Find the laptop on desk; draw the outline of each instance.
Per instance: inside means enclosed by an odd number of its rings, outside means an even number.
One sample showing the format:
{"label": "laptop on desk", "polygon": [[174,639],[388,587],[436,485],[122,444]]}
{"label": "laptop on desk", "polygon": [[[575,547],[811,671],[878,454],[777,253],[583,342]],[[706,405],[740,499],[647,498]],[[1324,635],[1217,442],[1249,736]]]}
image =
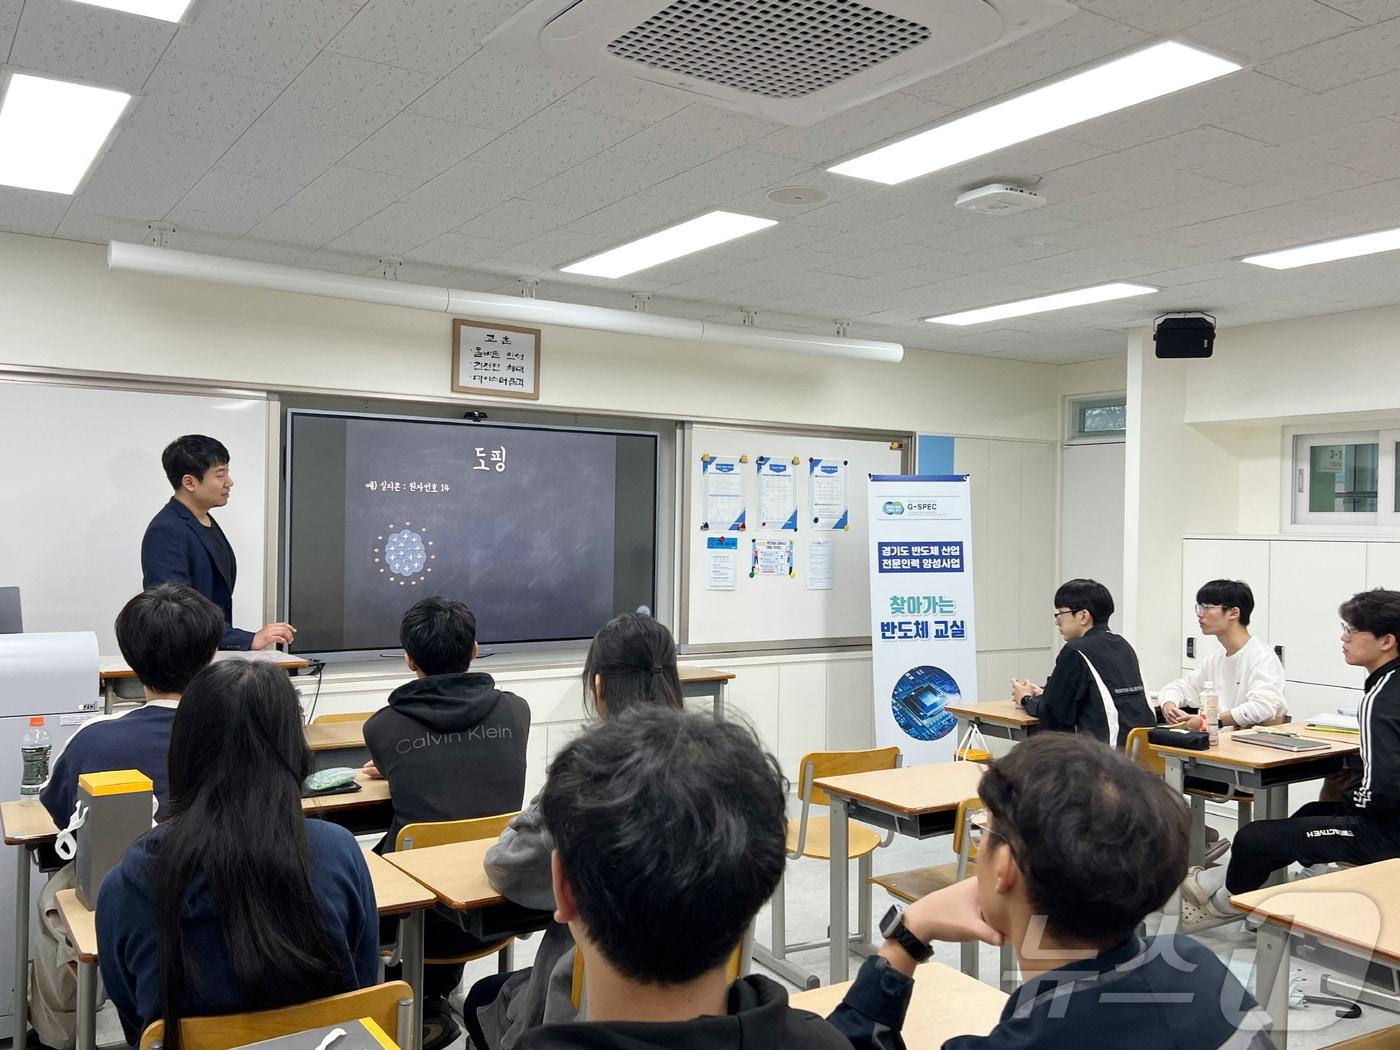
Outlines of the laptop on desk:
{"label": "laptop on desk", "polygon": [[1246,734],[1236,733],[1231,738],[1237,742],[1295,752],[1329,749],[1329,743],[1302,738],[1289,734],[1259,731]]}

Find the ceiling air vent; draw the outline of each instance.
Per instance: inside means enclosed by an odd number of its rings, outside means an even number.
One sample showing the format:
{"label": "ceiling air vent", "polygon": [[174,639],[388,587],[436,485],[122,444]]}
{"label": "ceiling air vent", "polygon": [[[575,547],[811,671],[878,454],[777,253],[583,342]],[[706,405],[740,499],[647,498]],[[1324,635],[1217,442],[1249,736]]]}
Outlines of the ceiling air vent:
{"label": "ceiling air vent", "polygon": [[521,60],[588,73],[604,78],[641,80],[690,93],[703,101],[793,125],[806,125],[875,98],[1049,26],[1075,13],[1068,0],[717,0],[534,0],[488,37],[487,45]]}

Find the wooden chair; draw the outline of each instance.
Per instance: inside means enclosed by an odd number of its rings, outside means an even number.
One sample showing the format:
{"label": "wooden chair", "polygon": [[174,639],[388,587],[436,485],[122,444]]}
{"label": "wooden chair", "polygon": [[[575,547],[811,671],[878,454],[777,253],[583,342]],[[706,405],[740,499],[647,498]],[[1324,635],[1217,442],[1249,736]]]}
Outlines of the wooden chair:
{"label": "wooden chair", "polygon": [[[1235,801],[1238,811],[1237,826],[1242,826],[1252,820],[1253,794],[1229,785],[1224,792],[1198,787],[1187,786],[1184,792],[1191,808],[1193,840],[1190,845],[1191,864],[1204,863],[1205,841],[1196,841],[1197,829],[1203,829],[1205,820],[1204,805],[1207,801],[1221,803]],[[1148,737],[1151,727],[1138,727],[1130,730],[1125,749],[1126,758],[1137,762],[1158,776],[1165,776],[1166,761],[1150,745]]]}
{"label": "wooden chair", "polygon": [[[898,768],[902,755],[897,747],[856,751],[807,753],[800,761],[798,796],[802,803],[800,819],[787,821],[787,856],[792,861],[804,856],[830,861],[830,817],[812,817],[811,806],[829,806],[829,795],[813,785],[816,779],[848,774]],[[820,982],[815,975],[796,966],[786,959],[786,954],[828,946],[826,939],[790,944],[786,941],[784,880],[780,880],[771,900],[771,945],[754,944],[753,951],[757,959],[801,988],[816,988]],[[872,895],[870,884],[873,850],[892,841],[892,832],[884,838],[859,822],[848,823],[848,856],[837,862],[858,859],[858,930],[851,940],[861,945],[870,944]]]}
{"label": "wooden chair", "polygon": [[[424,822],[405,825],[396,835],[395,852],[448,844],[497,838],[518,812],[454,821]],[[514,936],[510,936],[471,953],[457,956],[424,958],[425,965],[452,965],[466,963],[499,952],[498,973],[506,973],[513,969],[513,948]],[[390,961],[399,962],[402,943],[395,945],[390,954]]]}
{"label": "wooden chair", "polygon": [[[726,980],[731,983],[749,972],[753,948],[752,925],[745,929],[744,937],[728,958],[726,965]],[[575,947],[571,987],[571,1002],[578,1015],[577,1020],[585,1020],[586,1005],[585,972],[584,956]]]}
{"label": "wooden chair", "polygon": [[364,712],[335,713],[318,715],[312,719],[311,725],[367,721],[375,712],[368,711]]}
{"label": "wooden chair", "polygon": [[[411,1046],[413,1001],[410,987],[405,981],[396,981],[324,998],[271,1010],[227,1015],[184,1018],[180,1023],[180,1041],[184,1050],[227,1050],[256,1042],[369,1017],[402,1047]],[[161,1050],[165,1022],[157,1020],[147,1027],[141,1038],[140,1050]]]}

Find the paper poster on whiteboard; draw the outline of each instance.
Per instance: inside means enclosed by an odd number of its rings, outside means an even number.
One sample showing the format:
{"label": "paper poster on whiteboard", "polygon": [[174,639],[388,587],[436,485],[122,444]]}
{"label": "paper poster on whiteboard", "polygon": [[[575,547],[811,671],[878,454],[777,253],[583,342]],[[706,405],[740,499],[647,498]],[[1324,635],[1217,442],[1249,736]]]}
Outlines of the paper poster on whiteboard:
{"label": "paper poster on whiteboard", "polygon": [[754,538],[752,542],[751,555],[750,577],[789,577],[794,575],[794,540],[762,539]]}
{"label": "paper poster on whiteboard", "polygon": [[705,563],[705,586],[707,590],[724,591],[732,591],[736,588],[737,571],[736,567],[738,544],[738,536],[712,536],[706,538]]}
{"label": "paper poster on whiteboard", "polygon": [[704,480],[703,490],[704,512],[701,530],[740,531],[746,529],[746,514],[742,466],[747,460],[747,456],[714,456],[706,454],[701,457],[701,467]]}
{"label": "paper poster on whiteboard", "polygon": [[759,529],[797,531],[797,496],[795,471],[800,464],[799,460],[779,461],[767,456],[759,456],[757,460],[759,520]]}
{"label": "paper poster on whiteboard", "polygon": [[814,539],[807,542],[805,566],[806,589],[810,591],[832,590],[834,585],[834,569],[832,543],[831,539]]}
{"label": "paper poster on whiteboard", "polygon": [[872,662],[877,746],[901,746],[907,765],[951,759],[957,723],[947,705],[978,700],[971,558],[971,503],[967,475],[871,475],[869,490]]}
{"label": "paper poster on whiteboard", "polygon": [[847,498],[847,460],[823,459],[814,457],[809,459],[810,499],[813,528],[819,531],[848,531],[850,527]]}

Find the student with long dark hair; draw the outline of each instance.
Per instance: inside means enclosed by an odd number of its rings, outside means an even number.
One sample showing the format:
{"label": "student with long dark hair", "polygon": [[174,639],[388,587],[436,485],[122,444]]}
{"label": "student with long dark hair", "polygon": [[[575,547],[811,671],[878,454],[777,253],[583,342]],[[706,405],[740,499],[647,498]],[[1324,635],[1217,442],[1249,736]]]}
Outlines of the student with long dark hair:
{"label": "student with long dark hair", "polygon": [[183,695],[173,727],[169,758],[170,818],[134,844],[101,885],[96,913],[102,978],[132,1046],[151,1022],[164,1018],[166,1050],[179,1050],[180,1018],[274,1008],[372,985],[378,977],[378,919],[372,884],[360,847],[345,828],[302,816],[300,786],[311,765],[294,690],[284,672],[266,663],[232,661],[210,665],[191,680]]}
{"label": "student with long dark hair", "polygon": [[[583,675],[585,708],[598,719],[611,719],[626,710],[657,706],[680,710],[684,707],[674,640],[668,628],[646,614],[629,613],[614,618],[596,633],[586,657]],[[574,944],[568,925],[552,922],[543,936],[532,968],[507,975],[486,978],[474,985],[463,1006],[464,1020],[476,1050],[510,1050],[525,1031],[542,1023],[576,1019],[571,997]],[[551,844],[545,837],[538,796],[515,818],[486,856],[486,870],[493,887],[509,900],[530,908],[553,910],[555,906],[551,880]]]}

